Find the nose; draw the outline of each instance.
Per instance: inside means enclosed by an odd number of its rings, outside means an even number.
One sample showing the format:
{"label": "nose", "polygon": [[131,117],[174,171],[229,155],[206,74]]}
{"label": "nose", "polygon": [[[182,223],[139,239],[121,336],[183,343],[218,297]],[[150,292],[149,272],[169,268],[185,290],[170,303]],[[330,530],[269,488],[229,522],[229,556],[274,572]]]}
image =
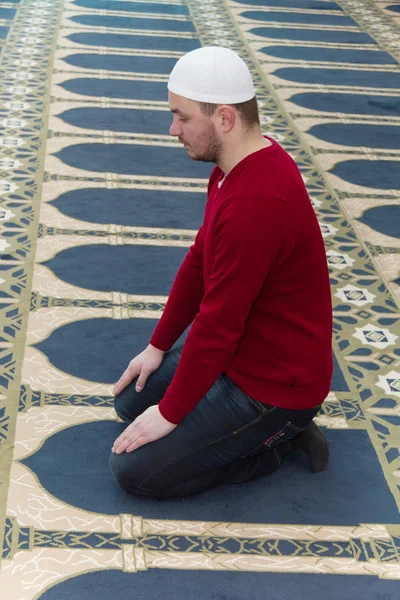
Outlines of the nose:
{"label": "nose", "polygon": [[172,136],[178,137],[182,135],[182,131],[181,127],[177,124],[175,117],[172,122],[169,130],[169,134]]}

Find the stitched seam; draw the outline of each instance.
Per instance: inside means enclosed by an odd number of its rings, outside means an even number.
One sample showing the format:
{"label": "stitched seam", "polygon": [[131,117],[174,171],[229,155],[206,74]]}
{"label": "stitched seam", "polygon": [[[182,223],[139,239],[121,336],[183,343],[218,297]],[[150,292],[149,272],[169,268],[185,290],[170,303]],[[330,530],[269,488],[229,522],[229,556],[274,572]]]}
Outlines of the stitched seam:
{"label": "stitched seam", "polygon": [[261,448],[264,444],[264,442],[261,443],[253,449],[248,452],[244,455],[241,456],[241,460],[242,459],[247,457],[257,450]]}
{"label": "stitched seam", "polygon": [[236,435],[262,420],[265,415],[265,413],[260,413],[260,415],[254,420],[248,424],[247,424],[243,426],[237,430],[233,431],[233,434]]}
{"label": "stitched seam", "polygon": [[246,396],[251,403],[255,408],[261,412],[265,412],[267,410],[257,401],[252,399],[250,396],[246,395]]}
{"label": "stitched seam", "polygon": [[272,449],[274,452],[278,462],[279,467],[282,463],[282,461],[281,461],[278,453],[276,449],[277,448],[272,448]]}
{"label": "stitched seam", "polygon": [[306,428],[300,428],[293,424],[292,422],[288,421],[285,427],[288,427],[292,429],[297,433],[301,433]]}
{"label": "stitched seam", "polygon": [[[194,451],[181,455],[172,462],[168,463],[167,467],[171,466],[178,462],[178,461],[189,457],[197,452],[201,451],[206,448],[211,446],[229,437],[233,433],[230,433],[218,439],[199,448]],[[138,489],[159,472],[166,468],[165,466],[157,469],[152,473],[145,478],[137,487]]]}
{"label": "stitched seam", "polygon": [[[206,444],[199,448],[193,451],[186,454],[180,456],[166,466],[169,467],[176,463],[180,460],[187,458],[196,453],[214,445],[215,444],[220,442],[226,439],[232,435],[232,431],[231,433],[228,434],[210,443]],[[165,466],[157,469],[152,473],[145,478],[135,489],[140,489],[140,487],[144,485],[148,480],[155,476],[159,472],[166,468]],[[244,427],[245,429],[250,426],[261,420],[265,416],[262,413],[257,419],[253,421],[249,424]],[[234,433],[241,431],[240,428],[237,432],[233,432]]]}

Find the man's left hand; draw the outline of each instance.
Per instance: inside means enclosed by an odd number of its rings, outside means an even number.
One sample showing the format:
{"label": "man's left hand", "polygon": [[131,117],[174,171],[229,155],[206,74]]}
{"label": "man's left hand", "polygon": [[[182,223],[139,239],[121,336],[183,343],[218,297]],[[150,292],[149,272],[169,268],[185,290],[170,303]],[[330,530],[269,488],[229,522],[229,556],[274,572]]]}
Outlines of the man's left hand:
{"label": "man's left hand", "polygon": [[164,437],[173,431],[177,426],[164,418],[161,414],[157,405],[154,405],[145,410],[142,414],[133,421],[116,440],[112,448],[112,453],[120,454],[125,451],[129,453],[146,444]]}

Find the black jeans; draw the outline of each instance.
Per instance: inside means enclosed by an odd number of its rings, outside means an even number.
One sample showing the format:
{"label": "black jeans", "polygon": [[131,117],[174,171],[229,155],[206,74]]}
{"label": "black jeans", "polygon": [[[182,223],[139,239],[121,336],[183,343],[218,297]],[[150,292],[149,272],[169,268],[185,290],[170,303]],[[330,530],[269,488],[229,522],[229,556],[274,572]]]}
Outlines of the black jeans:
{"label": "black jeans", "polygon": [[[309,423],[318,412],[319,407],[300,411],[284,409],[261,403],[248,397],[223,373],[207,394],[172,433],[161,439],[145,445],[130,453],[111,454],[110,467],[120,486],[127,491],[138,496],[149,497],[183,496],[197,493],[216,486],[240,483],[273,472],[282,464],[284,458],[280,449],[281,443],[297,436]],[[160,368],[149,377],[143,391],[137,394],[134,380],[115,400],[115,409],[120,418],[129,424],[151,405],[158,404],[163,397],[173,377],[180,358],[181,347],[167,353]]]}

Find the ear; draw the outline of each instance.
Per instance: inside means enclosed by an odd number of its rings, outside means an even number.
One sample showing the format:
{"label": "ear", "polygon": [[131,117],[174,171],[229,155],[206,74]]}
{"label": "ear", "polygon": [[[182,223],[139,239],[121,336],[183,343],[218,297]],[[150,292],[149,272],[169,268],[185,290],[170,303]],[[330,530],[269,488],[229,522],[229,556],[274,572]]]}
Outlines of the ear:
{"label": "ear", "polygon": [[236,113],[233,107],[229,105],[221,105],[218,110],[218,117],[220,128],[223,133],[228,133],[234,126],[237,118]]}

